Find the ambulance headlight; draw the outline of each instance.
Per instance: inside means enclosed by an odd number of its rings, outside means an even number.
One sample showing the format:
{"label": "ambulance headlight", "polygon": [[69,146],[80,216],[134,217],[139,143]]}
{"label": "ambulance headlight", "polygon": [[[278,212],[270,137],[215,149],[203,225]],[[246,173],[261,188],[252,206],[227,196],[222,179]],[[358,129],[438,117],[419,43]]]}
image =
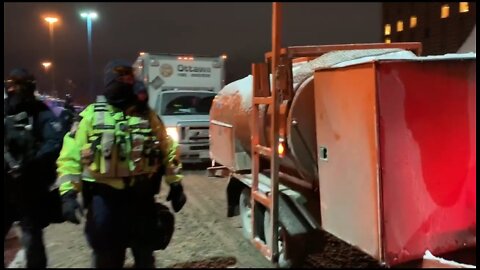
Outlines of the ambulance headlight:
{"label": "ambulance headlight", "polygon": [[179,139],[178,132],[176,127],[167,127],[167,130],[166,128],[167,135],[169,135],[174,141],[178,141]]}

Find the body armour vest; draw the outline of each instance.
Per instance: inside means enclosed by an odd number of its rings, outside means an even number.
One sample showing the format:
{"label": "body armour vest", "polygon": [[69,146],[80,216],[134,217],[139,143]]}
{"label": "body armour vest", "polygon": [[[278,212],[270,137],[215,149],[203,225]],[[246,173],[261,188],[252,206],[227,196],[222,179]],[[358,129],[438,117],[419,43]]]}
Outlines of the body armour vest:
{"label": "body armour vest", "polygon": [[158,167],[162,165],[162,152],[160,148],[160,143],[154,133],[148,120],[140,117],[126,115],[121,111],[114,111],[106,102],[103,96],[99,96],[94,106],[94,114],[91,132],[88,135],[88,143],[87,148],[82,150],[82,160],[88,169],[88,173],[95,178],[122,178],[145,174],[151,174],[157,171]]}

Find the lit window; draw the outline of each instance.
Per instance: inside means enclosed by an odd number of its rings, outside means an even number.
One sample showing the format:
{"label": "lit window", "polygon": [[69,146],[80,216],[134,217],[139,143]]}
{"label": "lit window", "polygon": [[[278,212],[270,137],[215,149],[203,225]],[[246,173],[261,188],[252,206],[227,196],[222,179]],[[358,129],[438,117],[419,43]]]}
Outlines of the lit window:
{"label": "lit window", "polygon": [[441,11],[441,18],[443,19],[449,17],[449,5],[447,4],[443,5],[442,4]]}
{"label": "lit window", "polygon": [[397,21],[397,32],[402,32],[403,30],[403,21]]}
{"label": "lit window", "polygon": [[389,38],[385,38],[385,43],[391,43],[391,39]]}
{"label": "lit window", "polygon": [[390,35],[391,33],[391,26],[390,24],[386,24],[385,26],[384,33],[386,35]]}
{"label": "lit window", "polygon": [[417,17],[415,16],[411,16],[410,19],[410,28],[415,28],[417,24]]}
{"label": "lit window", "polygon": [[468,2],[460,2],[459,5],[459,11],[460,13],[464,13],[469,11],[469,6]]}

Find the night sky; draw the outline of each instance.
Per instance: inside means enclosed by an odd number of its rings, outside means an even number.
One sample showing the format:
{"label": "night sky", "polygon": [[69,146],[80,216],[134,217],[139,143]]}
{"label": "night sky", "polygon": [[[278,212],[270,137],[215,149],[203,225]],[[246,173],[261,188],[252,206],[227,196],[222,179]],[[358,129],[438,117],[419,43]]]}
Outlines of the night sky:
{"label": "night sky", "polygon": [[[51,79],[40,63],[50,58],[49,24],[42,19],[47,15],[54,15],[60,17],[60,22],[54,25],[54,64],[57,90],[62,97],[65,93],[66,81],[71,79],[76,86],[73,96],[79,101],[88,103],[88,59],[86,22],[78,15],[81,11],[93,9],[99,14],[99,18],[93,22],[93,32],[92,43],[95,79],[94,83],[97,94],[101,92],[103,68],[109,60],[121,58],[134,62],[139,52],[178,53],[212,55],[227,54],[227,83],[242,78],[250,73],[251,63],[262,61],[265,52],[271,50],[271,20],[272,4],[267,2],[257,3],[159,3],[4,3],[4,78],[12,68],[21,66],[31,70],[37,78],[39,90],[48,91],[51,87]],[[381,3],[282,3],[283,17],[282,46],[377,42],[381,42],[382,27],[381,14]]]}

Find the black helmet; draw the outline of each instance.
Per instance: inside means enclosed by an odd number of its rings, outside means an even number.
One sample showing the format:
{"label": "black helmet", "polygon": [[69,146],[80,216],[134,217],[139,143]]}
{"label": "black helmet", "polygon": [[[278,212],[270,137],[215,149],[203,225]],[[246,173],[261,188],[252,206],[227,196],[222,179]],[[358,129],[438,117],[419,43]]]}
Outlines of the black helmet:
{"label": "black helmet", "polygon": [[108,103],[123,110],[127,108],[135,102],[135,95],[133,91],[134,77],[133,73],[133,69],[127,61],[123,60],[114,60],[107,64],[104,70],[104,94],[106,99]]}
{"label": "black helmet", "polygon": [[34,76],[24,68],[14,68],[9,74],[5,83],[5,88],[7,97],[5,105],[5,112],[8,114],[16,114],[23,111],[31,111],[33,105],[35,101],[35,97],[34,92],[36,87],[35,80]]}
{"label": "black helmet", "polygon": [[[133,69],[129,62],[125,60],[115,60],[110,62],[106,65],[106,66],[104,70],[104,87],[107,87],[115,81],[118,80],[123,77],[131,77],[132,80],[127,81],[127,83],[133,84]],[[121,82],[126,82],[123,80],[121,80]]]}
{"label": "black helmet", "polygon": [[5,83],[5,86],[8,93],[8,88],[17,85],[21,87],[21,89],[33,94],[35,90],[36,86],[36,82],[34,77],[29,71],[24,68],[14,68],[9,74],[7,79]]}
{"label": "black helmet", "polygon": [[175,219],[174,215],[170,212],[169,208],[164,205],[160,203],[155,203],[156,220],[154,229],[152,233],[153,246],[154,250],[164,250],[169,244],[175,229]]}

